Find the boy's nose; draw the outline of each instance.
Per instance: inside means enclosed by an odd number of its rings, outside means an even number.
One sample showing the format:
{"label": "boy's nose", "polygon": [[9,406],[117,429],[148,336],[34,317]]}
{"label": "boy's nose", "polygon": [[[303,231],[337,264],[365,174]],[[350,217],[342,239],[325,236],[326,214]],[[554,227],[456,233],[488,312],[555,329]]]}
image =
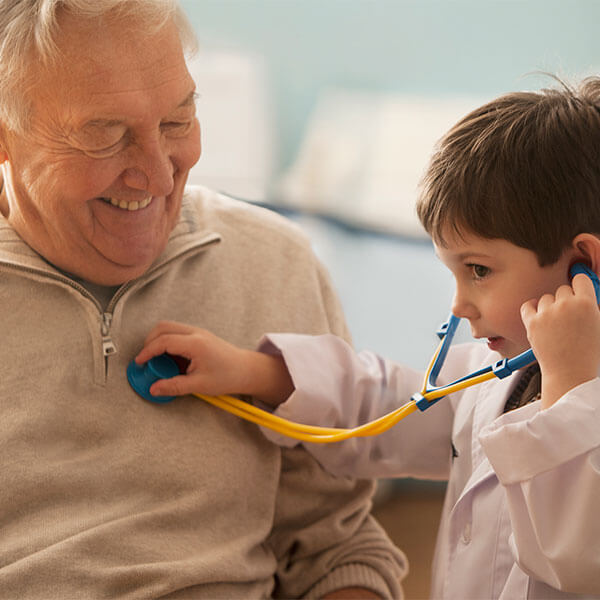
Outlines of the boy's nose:
{"label": "boy's nose", "polygon": [[476,319],[479,315],[477,308],[470,300],[457,290],[454,295],[452,305],[452,313],[459,318],[464,318],[471,320]]}

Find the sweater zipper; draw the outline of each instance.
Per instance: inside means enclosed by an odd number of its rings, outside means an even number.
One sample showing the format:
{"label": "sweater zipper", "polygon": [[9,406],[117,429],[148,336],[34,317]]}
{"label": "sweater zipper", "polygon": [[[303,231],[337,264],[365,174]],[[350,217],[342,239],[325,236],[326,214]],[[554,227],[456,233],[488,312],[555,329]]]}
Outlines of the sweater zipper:
{"label": "sweater zipper", "polygon": [[[0,268],[6,268],[49,278],[62,283],[77,291],[86,298],[92,301],[98,310],[100,318],[100,328],[102,348],[102,354],[104,358],[104,377],[106,377],[108,368],[108,358],[117,353],[118,350],[111,336],[111,329],[115,305],[124,294],[140,280],[131,280],[122,285],[113,296],[105,310],[97,300],[87,289],[76,282],[62,275],[22,265],[16,265],[5,262],[0,262]],[[143,276],[146,277],[155,271],[174,261],[194,252],[218,240],[218,236],[210,236],[200,243],[184,249],[156,267]]]}
{"label": "sweater zipper", "polygon": [[[113,313],[107,311],[103,312],[102,307],[95,297],[84,287],[68,278],[54,273],[21,265],[14,265],[10,263],[1,263],[2,267],[18,271],[24,272],[49,278],[64,284],[80,293],[83,296],[91,301],[97,307],[100,317],[100,330],[102,342],[102,352],[105,359],[109,356],[116,353],[117,349],[110,335],[110,329],[112,322]],[[107,365],[105,363],[105,370]]]}
{"label": "sweater zipper", "polygon": [[102,312],[101,321],[102,345],[103,356],[106,358],[105,371],[107,368],[107,360],[109,356],[117,353],[117,349],[111,336],[111,328],[115,306],[118,301],[132,286],[135,281],[136,280],[127,282],[120,287],[111,299],[104,312]]}
{"label": "sweater zipper", "polygon": [[112,321],[112,313],[104,312],[102,315],[102,323],[101,327],[102,339],[102,344],[103,356],[107,358],[118,351],[110,335],[110,329]]}

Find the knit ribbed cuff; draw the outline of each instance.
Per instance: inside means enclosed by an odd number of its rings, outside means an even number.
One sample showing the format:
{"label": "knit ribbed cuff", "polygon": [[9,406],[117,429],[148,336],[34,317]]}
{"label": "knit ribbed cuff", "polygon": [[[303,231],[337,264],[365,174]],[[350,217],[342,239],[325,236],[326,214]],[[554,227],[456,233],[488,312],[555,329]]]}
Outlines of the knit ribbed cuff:
{"label": "knit ribbed cuff", "polygon": [[399,581],[387,581],[380,573],[370,566],[363,563],[353,563],[341,566],[335,569],[315,584],[307,593],[304,597],[308,599],[315,600],[322,598],[329,593],[340,589],[349,588],[363,588],[368,589],[377,594],[383,599],[400,600],[404,597],[402,591]]}

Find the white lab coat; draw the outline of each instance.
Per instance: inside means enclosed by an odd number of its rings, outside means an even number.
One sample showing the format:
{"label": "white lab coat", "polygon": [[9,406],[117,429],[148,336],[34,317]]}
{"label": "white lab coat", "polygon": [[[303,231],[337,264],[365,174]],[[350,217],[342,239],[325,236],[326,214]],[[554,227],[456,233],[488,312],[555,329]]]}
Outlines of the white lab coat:
{"label": "white lab coat", "polygon": [[[549,409],[541,411],[539,401],[502,415],[503,407],[518,378],[517,374],[503,380],[494,379],[443,399],[423,413],[416,411],[384,434],[331,444],[303,444],[327,469],[340,476],[377,477],[411,476],[432,479],[449,479],[433,566],[432,597],[462,600],[497,598],[504,600],[600,597],[600,378],[574,388]],[[279,416],[299,422],[337,427],[352,427],[388,413],[409,400],[411,395],[422,388],[422,375],[367,352],[357,354],[344,342],[333,336],[316,337],[275,334],[266,336],[260,350],[283,355],[297,390],[276,411]],[[439,380],[448,382],[498,360],[498,354],[490,352],[485,345],[473,343],[451,348]],[[264,429],[266,436],[288,447],[299,442]]]}

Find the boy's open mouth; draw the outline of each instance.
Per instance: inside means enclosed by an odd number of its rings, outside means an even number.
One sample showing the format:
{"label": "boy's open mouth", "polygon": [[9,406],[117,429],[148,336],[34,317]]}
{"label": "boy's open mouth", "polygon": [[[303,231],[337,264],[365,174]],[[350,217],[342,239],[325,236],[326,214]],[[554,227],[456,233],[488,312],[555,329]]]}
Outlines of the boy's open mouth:
{"label": "boy's open mouth", "polygon": [[501,343],[503,339],[504,338],[497,336],[493,336],[495,337],[489,337],[487,338],[488,342],[488,347],[492,350],[497,350]]}

